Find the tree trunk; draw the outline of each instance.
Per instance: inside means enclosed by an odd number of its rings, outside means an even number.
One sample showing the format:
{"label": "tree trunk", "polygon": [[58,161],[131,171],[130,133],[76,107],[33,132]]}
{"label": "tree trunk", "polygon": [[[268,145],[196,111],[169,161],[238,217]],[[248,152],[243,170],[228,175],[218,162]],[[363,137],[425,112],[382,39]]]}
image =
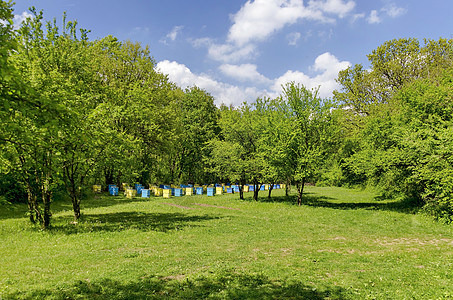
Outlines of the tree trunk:
{"label": "tree trunk", "polygon": [[288,181],[285,185],[285,196],[288,197],[289,196],[289,192],[290,184],[288,184]]}
{"label": "tree trunk", "polygon": [[73,206],[74,218],[74,222],[77,222],[81,215],[80,206],[80,201],[77,196],[73,197],[71,196]]}
{"label": "tree trunk", "polygon": [[270,184],[269,186],[268,199],[272,198],[271,197],[271,193],[273,189],[274,185],[275,184]]}
{"label": "tree trunk", "polygon": [[253,197],[255,201],[258,201],[258,196],[260,187],[261,187],[257,181],[255,179],[254,184],[254,195]]}
{"label": "tree trunk", "polygon": [[243,200],[244,200],[243,184],[240,184],[239,187],[240,199]]}
{"label": "tree trunk", "polygon": [[305,182],[305,176],[302,180],[302,182],[298,182],[297,185],[298,196],[297,201],[298,205],[301,206],[302,198]]}
{"label": "tree trunk", "polygon": [[42,225],[44,230],[48,228],[50,225],[51,213],[50,208],[51,204],[52,194],[50,190],[50,182],[48,178],[46,178],[43,185],[42,193],[42,197],[44,208],[43,219],[43,223]]}

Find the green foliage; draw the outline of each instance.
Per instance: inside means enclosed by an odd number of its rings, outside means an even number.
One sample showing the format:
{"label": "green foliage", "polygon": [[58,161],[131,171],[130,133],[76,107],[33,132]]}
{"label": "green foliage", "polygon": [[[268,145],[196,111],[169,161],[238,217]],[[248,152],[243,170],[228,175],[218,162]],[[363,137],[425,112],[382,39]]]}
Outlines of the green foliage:
{"label": "green foliage", "polygon": [[426,40],[424,46],[420,46],[416,39],[400,39],[387,42],[374,51],[368,56],[372,65],[371,71],[364,71],[360,65],[340,73],[339,79],[344,91],[335,95],[353,115],[349,118],[356,126],[355,137],[348,138],[353,147],[342,160],[341,166],[348,182],[353,183],[371,184],[380,188],[382,192],[382,198],[403,196],[417,203],[422,202],[426,205],[426,211],[445,222],[451,222],[453,211],[452,200],[450,196],[452,189],[451,162],[452,112],[451,100],[453,41],[442,39],[436,41]]}

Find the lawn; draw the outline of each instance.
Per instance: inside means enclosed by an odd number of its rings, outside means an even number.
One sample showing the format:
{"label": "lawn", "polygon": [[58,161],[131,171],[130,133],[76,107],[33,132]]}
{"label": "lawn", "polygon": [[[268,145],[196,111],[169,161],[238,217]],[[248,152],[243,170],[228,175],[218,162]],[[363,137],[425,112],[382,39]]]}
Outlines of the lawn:
{"label": "lawn", "polygon": [[453,227],[435,222],[425,216],[413,213],[401,204],[394,201],[376,201],[372,192],[352,189],[308,186],[306,190],[304,206],[295,206],[294,195],[286,199],[283,190],[274,191],[272,200],[266,199],[267,192],[260,192],[261,201],[255,203],[247,193],[245,201],[240,201],[237,194],[211,197],[201,196],[188,196],[177,198],[126,199],[122,197],[98,196],[83,202],[83,219],[76,225],[70,224],[72,216],[70,203],[53,202],[53,229],[44,232],[30,226],[25,215],[26,205],[0,206],[0,299],[216,299],[453,299]]}

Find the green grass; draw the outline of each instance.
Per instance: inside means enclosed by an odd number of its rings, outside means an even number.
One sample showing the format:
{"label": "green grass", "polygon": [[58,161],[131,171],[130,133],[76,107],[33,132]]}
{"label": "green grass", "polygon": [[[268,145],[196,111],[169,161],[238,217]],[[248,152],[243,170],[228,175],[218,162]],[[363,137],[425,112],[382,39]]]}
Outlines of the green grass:
{"label": "green grass", "polygon": [[[293,196],[286,198],[282,190],[274,191],[272,200],[266,199],[267,191],[260,194],[262,201],[254,202],[250,197],[243,201],[237,200],[237,194],[212,197],[194,196],[167,199],[155,198],[148,200],[101,196],[83,202],[83,219],[76,225],[71,225],[72,215],[70,203],[53,203],[53,229],[44,232],[30,226],[25,215],[26,205],[3,205],[0,209],[0,299],[200,299],[204,298],[225,299],[453,299],[453,227],[434,222],[422,215],[412,214],[404,205],[394,201],[375,201],[372,192],[341,188],[307,187],[303,206],[297,207]],[[164,204],[172,203],[191,208],[187,209]],[[194,203],[211,205],[219,207],[199,206]]]}

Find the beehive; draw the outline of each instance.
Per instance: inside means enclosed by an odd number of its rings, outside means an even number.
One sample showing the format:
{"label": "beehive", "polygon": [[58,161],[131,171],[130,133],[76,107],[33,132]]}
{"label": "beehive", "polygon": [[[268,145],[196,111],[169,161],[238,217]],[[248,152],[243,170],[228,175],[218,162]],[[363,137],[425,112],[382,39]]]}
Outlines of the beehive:
{"label": "beehive", "polygon": [[134,189],[126,189],[126,197],[128,198],[132,198],[136,196],[137,191]]}
{"label": "beehive", "polygon": [[216,195],[222,195],[223,193],[223,188],[221,185],[220,187],[216,187]]}
{"label": "beehive", "polygon": [[163,193],[161,194],[163,194],[163,198],[171,198],[172,194],[172,190],[170,189],[163,189]]}
{"label": "beehive", "polygon": [[213,187],[207,187],[207,196],[214,196],[215,194],[215,188]]}
{"label": "beehive", "polygon": [[142,189],[141,192],[141,197],[145,198],[149,198],[150,196],[150,190],[148,189]]}
{"label": "beehive", "polygon": [[96,193],[101,193],[102,189],[102,186],[100,185],[93,185],[93,192]]}

